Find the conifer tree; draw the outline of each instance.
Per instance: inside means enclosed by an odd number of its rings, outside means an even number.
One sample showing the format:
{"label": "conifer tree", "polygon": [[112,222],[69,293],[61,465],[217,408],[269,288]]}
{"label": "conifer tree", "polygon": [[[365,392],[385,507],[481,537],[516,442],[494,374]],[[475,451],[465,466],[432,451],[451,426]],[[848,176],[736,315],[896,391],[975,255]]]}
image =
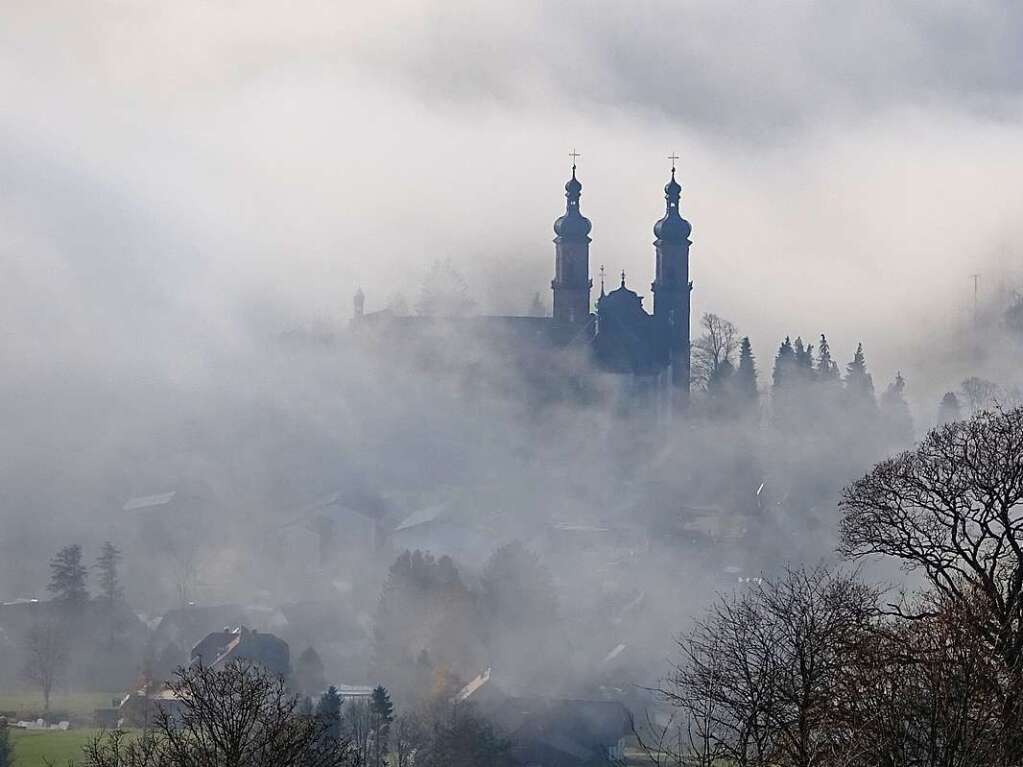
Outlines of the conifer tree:
{"label": "conifer tree", "polygon": [[123,589],[120,584],[118,568],[123,555],[110,541],[106,541],[103,545],[95,566],[99,574],[100,597],[110,605],[119,600],[123,597]]}
{"label": "conifer tree", "polygon": [[328,738],[335,741],[341,739],[341,717],[342,699],[335,686],[330,686],[321,696],[316,705],[315,714],[323,730],[323,734]]}
{"label": "conifer tree", "polygon": [[789,337],[787,336],[780,346],[775,359],[772,388],[777,389],[784,384],[788,383],[795,361],[795,353]]}
{"label": "conifer tree", "polygon": [[51,579],[47,589],[53,595],[55,600],[72,605],[79,606],[87,602],[89,595],[86,587],[87,569],[82,563],[82,551],[80,545],[74,544],[61,549],[50,561]]}
{"label": "conifer tree", "polygon": [[739,364],[734,379],[735,389],[740,400],[746,403],[755,403],[758,397],[756,365],[749,338],[747,336],[742,338],[740,346]]}
{"label": "conifer tree", "polygon": [[871,408],[876,408],[875,393],[871,375],[867,370],[865,360],[862,343],[859,343],[853,358],[846,368],[847,372],[845,383],[845,389],[849,402],[855,406],[865,406]]}
{"label": "conifer tree", "polygon": [[904,396],[905,382],[900,371],[894,380],[888,387],[881,398],[881,410],[884,417],[884,426],[888,433],[892,446],[906,447],[913,439],[913,428],[912,417],[907,403]]}
{"label": "conifer tree", "polygon": [[840,378],[837,364],[833,361],[830,350],[830,346],[824,334],[821,334],[818,349],[817,366],[816,370],[817,380],[826,383],[831,383],[838,382]]}
{"label": "conifer tree", "polygon": [[372,767],[382,767],[388,751],[390,727],[394,719],[394,706],[386,689],[382,686],[378,686],[373,690],[370,704],[371,730],[373,741],[373,758]]}
{"label": "conifer tree", "polygon": [[961,408],[959,400],[954,392],[947,392],[943,397],[939,406],[937,423],[940,425],[961,420]]}

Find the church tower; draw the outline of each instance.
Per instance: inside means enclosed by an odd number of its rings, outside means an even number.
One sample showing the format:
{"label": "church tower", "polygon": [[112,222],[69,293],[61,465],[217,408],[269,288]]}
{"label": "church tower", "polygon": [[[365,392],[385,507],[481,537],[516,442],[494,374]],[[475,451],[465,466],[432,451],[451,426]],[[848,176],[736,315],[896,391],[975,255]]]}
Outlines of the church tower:
{"label": "church tower", "polygon": [[683,407],[687,404],[690,385],[690,295],[692,284],[689,280],[689,254],[691,226],[679,213],[681,187],[675,179],[674,155],[670,180],[665,187],[666,214],[654,225],[656,261],[655,280],[652,285],[654,296],[654,314],[662,333],[666,334],[670,366],[671,384],[678,395],[673,399]]}
{"label": "church tower", "polygon": [[589,250],[591,222],[580,213],[579,204],[582,186],[576,177],[576,167],[573,162],[571,179],[565,185],[567,202],[566,211],[554,224],[556,253],[555,276],[551,284],[553,291],[553,317],[556,322],[579,324],[588,321],[590,312],[590,292],[592,284],[589,274]]}

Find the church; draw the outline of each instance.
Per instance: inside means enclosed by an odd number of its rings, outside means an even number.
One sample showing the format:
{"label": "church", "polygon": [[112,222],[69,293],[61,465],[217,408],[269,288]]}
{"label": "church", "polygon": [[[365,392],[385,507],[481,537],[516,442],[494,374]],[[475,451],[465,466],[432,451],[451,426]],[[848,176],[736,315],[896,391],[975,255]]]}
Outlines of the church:
{"label": "church", "polygon": [[452,318],[424,317],[398,317],[388,310],[365,313],[365,297],[360,288],[354,299],[353,330],[376,329],[411,337],[439,325],[490,337],[514,338],[518,343],[553,351],[582,347],[595,372],[621,377],[631,390],[652,398],[664,412],[683,410],[687,406],[690,387],[690,303],[689,256],[691,225],[679,213],[682,188],[675,178],[676,169],[672,164],[670,181],[665,185],[665,212],[654,225],[654,268],[652,312],[647,312],[641,296],[626,286],[624,271],[619,286],[607,293],[601,267],[599,296],[593,306],[589,251],[592,225],[579,209],[582,187],[573,162],[571,177],[565,185],[566,210],[554,223],[555,246],[552,317],[479,316]]}

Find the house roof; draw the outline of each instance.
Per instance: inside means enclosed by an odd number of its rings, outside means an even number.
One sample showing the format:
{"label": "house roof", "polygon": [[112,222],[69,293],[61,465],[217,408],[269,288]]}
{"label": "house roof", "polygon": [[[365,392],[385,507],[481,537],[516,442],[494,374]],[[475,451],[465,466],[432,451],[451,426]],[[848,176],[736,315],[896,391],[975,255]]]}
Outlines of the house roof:
{"label": "house roof", "polygon": [[171,502],[176,494],[176,490],[164,493],[130,498],[122,507],[123,512],[133,511],[165,505]]}

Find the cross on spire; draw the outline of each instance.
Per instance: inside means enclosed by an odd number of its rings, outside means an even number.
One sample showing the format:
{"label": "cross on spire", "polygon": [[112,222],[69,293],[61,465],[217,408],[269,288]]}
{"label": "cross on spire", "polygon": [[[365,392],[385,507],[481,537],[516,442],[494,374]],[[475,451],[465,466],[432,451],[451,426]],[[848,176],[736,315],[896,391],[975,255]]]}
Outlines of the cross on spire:
{"label": "cross on spire", "polygon": [[666,158],[672,162],[671,171],[673,175],[676,168],[676,162],[680,157],[674,152]]}
{"label": "cross on spire", "polygon": [[601,294],[604,294],[605,288],[605,266],[602,264],[599,271],[600,276]]}
{"label": "cross on spire", "polygon": [[576,162],[577,158],[581,156],[573,147],[573,151],[568,154],[572,159],[572,165],[573,175],[576,168]]}
{"label": "cross on spire", "polygon": [[621,287],[624,288],[625,286],[625,281],[626,277],[625,270],[622,270],[621,275]]}

